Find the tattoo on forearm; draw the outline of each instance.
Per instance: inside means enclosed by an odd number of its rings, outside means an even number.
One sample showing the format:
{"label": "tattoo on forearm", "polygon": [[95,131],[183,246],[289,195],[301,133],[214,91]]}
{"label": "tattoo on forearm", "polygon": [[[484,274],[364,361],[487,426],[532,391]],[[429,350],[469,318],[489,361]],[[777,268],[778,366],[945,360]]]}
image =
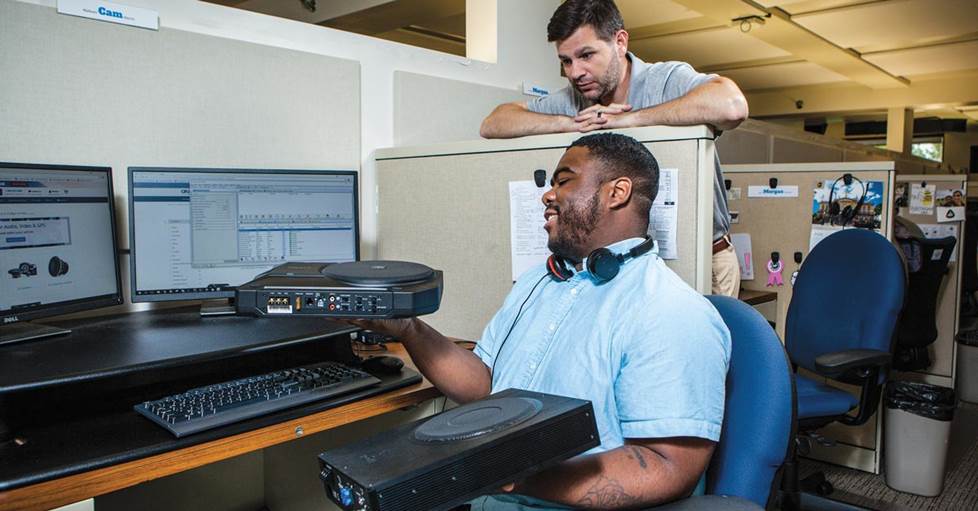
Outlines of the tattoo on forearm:
{"label": "tattoo on forearm", "polygon": [[618,481],[601,476],[598,480],[577,503],[578,506],[589,508],[616,508],[627,507],[637,502],[639,497],[629,495]]}
{"label": "tattoo on forearm", "polygon": [[642,469],[647,469],[648,466],[641,452],[641,449],[633,446],[631,449],[639,463]]}

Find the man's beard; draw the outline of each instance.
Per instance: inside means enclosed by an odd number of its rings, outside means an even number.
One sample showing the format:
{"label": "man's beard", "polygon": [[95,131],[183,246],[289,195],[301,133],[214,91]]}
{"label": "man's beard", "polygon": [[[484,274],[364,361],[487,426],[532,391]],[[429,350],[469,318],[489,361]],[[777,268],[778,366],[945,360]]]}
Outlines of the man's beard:
{"label": "man's beard", "polygon": [[587,247],[589,237],[596,227],[599,217],[599,192],[596,192],[588,201],[576,207],[558,210],[558,230],[557,237],[548,241],[548,249],[555,255],[565,260],[576,263],[582,261]]}
{"label": "man's beard", "polygon": [[[592,104],[598,103],[607,96],[613,95],[617,87],[620,80],[622,71],[620,62],[617,58],[613,58],[606,71],[602,76],[595,78],[598,85],[598,96],[594,98],[584,98]],[[576,85],[572,81],[572,84],[577,92],[583,95]]]}

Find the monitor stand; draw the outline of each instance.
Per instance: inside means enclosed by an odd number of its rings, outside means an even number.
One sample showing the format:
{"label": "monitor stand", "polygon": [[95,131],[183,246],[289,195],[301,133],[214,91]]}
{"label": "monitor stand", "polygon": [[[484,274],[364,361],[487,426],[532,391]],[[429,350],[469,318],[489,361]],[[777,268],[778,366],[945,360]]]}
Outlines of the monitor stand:
{"label": "monitor stand", "polygon": [[234,302],[234,298],[229,298],[223,299],[208,300],[201,303],[200,310],[200,317],[235,315],[236,313],[236,307]]}
{"label": "monitor stand", "polygon": [[54,336],[70,334],[71,330],[63,328],[28,322],[16,322],[11,324],[0,326],[0,345],[37,339]]}

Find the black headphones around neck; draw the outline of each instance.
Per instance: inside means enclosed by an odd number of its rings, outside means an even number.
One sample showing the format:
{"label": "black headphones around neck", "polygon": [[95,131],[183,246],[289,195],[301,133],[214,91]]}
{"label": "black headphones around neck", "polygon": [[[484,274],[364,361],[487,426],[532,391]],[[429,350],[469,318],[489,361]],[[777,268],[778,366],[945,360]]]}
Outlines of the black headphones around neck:
{"label": "black headphones around neck", "polygon": [[[840,216],[842,217],[842,222],[841,226],[844,227],[857,215],[867,196],[868,189],[865,183],[858,178],[849,173],[846,173],[833,181],[830,191],[828,202],[828,215],[833,219]],[[838,203],[834,199],[834,194],[838,181],[841,179],[846,186],[851,186],[853,181],[858,181],[862,189],[862,193],[854,208],[848,206],[843,210]]]}
{"label": "black headphones around neck", "polygon": [[[650,251],[654,246],[655,240],[647,235],[644,241],[622,254],[614,254],[609,249],[604,247],[596,249],[588,255],[586,269],[600,282],[609,281],[616,277],[620,270],[621,265],[628,259],[640,256]],[[574,271],[569,268],[563,258],[552,254],[547,261],[547,268],[551,276],[558,281],[566,281],[574,275]]]}
{"label": "black headphones around neck", "polygon": [[[644,241],[622,254],[614,254],[608,249],[603,247],[595,250],[587,257],[587,269],[601,283],[611,280],[619,273],[621,265],[628,259],[640,256],[650,251],[655,245],[654,239],[647,235]],[[538,286],[545,280],[548,275],[558,282],[566,281],[574,275],[574,271],[568,268],[564,260],[556,255],[551,254],[547,260],[548,273],[542,275],[532,288],[518,309],[515,317],[499,346],[493,359],[491,369],[492,386],[495,381],[495,365],[511,333],[521,317],[523,309]]]}

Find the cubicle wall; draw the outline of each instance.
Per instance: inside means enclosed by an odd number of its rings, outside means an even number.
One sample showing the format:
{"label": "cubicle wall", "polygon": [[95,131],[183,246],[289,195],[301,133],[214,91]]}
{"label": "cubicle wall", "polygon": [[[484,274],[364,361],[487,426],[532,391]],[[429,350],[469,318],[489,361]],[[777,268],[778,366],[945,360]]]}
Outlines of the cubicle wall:
{"label": "cubicle wall", "polygon": [[[445,287],[441,309],[425,320],[448,335],[476,340],[512,286],[510,248],[509,182],[531,180],[535,169],[546,169],[549,177],[566,147],[580,134],[559,134],[504,140],[461,142],[422,147],[387,149],[376,152],[378,180],[378,258],[419,261],[444,271]],[[645,143],[657,158],[661,168],[678,168],[678,259],[667,262],[686,282],[707,294],[710,288],[714,147],[711,133],[705,126],[678,128],[656,127],[621,131]]]}
{"label": "cubicle wall", "polygon": [[509,89],[401,71],[394,71],[394,147],[401,147],[478,139],[482,120],[499,104],[531,99],[515,87]]}
{"label": "cubicle wall", "polygon": [[933,363],[928,369],[910,373],[899,373],[893,377],[903,379],[911,379],[944,386],[953,386],[956,350],[954,338],[958,331],[959,321],[962,269],[962,247],[964,223],[964,215],[956,215],[957,220],[950,221],[946,218],[939,218],[937,199],[954,190],[961,190],[963,196],[967,196],[967,175],[909,175],[899,174],[896,179],[896,188],[906,186],[909,194],[909,188],[914,185],[923,186],[934,185],[935,203],[928,213],[914,214],[909,206],[898,208],[894,213],[921,226],[928,237],[942,237],[953,234],[957,239],[954,255],[949,266],[948,271],[939,291],[936,318],[938,337],[928,348]]}
{"label": "cubicle wall", "polygon": [[[754,280],[742,280],[742,289],[778,292],[777,311],[773,318],[778,334],[783,337],[784,321],[791,296],[790,275],[800,267],[794,260],[794,252],[801,252],[803,259],[809,254],[814,189],[824,183],[831,183],[845,173],[850,173],[864,181],[882,181],[884,185],[882,224],[879,232],[890,239],[892,226],[889,214],[895,167],[894,162],[854,162],[844,163],[723,165],[725,177],[730,183],[728,198],[729,209],[737,218],[731,226],[731,233],[743,233],[751,235],[754,275]],[[768,287],[765,265],[776,250],[785,262],[784,287]],[[749,198],[749,186],[768,187],[772,178],[777,179],[778,188],[798,187],[798,197],[774,196]]]}
{"label": "cubicle wall", "polygon": [[[357,62],[165,28],[153,31],[58,14],[54,8],[0,0],[0,161],[112,166],[121,249],[128,248],[126,167],[131,166],[168,166],[262,168],[360,168],[360,67]],[[122,255],[123,275],[128,276],[128,255]],[[122,283],[128,294],[128,278]]]}
{"label": "cubicle wall", "polygon": [[[772,290],[778,293],[777,308],[773,315],[779,337],[784,338],[784,323],[792,292],[791,275],[801,266],[794,261],[794,252],[802,252],[802,264],[809,254],[813,224],[813,206],[816,188],[831,184],[845,173],[850,173],[864,182],[882,182],[880,225],[878,232],[889,239],[892,234],[892,217],[893,189],[897,165],[893,162],[851,162],[842,163],[724,165],[724,173],[731,186],[728,192],[730,210],[737,215],[737,223],[732,224],[731,232],[737,234],[750,234],[754,280],[742,280],[742,288],[754,290]],[[814,447],[812,456],[876,473],[879,469],[881,436],[879,413],[865,425],[859,428],[830,426],[822,432],[839,441],[839,445],[831,448]],[[783,286],[767,287],[768,275],[766,265],[773,251],[779,252],[785,266]],[[771,178],[777,179],[777,187],[785,191],[797,186],[798,195],[794,197],[773,194],[769,197],[749,197],[749,186],[769,188]],[[859,387],[837,385],[858,395]],[[839,292],[863,292],[843,289]]]}

